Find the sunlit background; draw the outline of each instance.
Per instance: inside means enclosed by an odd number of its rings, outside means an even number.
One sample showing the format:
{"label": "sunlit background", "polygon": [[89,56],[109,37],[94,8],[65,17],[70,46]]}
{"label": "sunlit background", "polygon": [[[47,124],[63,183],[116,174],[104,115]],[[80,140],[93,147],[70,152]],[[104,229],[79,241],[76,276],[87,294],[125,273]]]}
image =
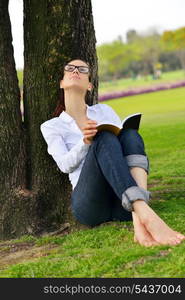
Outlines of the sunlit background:
{"label": "sunlit background", "polygon": [[[185,26],[184,16],[185,6],[185,0],[134,0],[92,0],[92,4],[95,29],[96,33],[97,45],[109,42],[110,44],[113,40],[121,39],[126,42],[127,31],[134,30],[139,34],[149,32],[157,32],[161,34],[166,30],[173,30]],[[12,25],[13,41],[16,64],[18,69],[23,68],[23,0],[9,0],[9,9]]]}

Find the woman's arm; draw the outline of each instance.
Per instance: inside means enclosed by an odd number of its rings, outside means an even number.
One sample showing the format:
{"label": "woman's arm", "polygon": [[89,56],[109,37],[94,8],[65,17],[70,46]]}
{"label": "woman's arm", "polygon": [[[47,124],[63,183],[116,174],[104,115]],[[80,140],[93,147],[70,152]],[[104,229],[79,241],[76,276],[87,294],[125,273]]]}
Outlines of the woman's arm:
{"label": "woman's arm", "polygon": [[54,126],[47,121],[45,123],[41,124],[40,128],[43,136],[48,146],[48,152],[53,158],[57,164],[60,170],[64,173],[70,173],[74,171],[85,157],[88,151],[89,145],[84,143],[83,138],[69,151],[68,150],[62,137],[58,131],[57,132],[56,126]]}

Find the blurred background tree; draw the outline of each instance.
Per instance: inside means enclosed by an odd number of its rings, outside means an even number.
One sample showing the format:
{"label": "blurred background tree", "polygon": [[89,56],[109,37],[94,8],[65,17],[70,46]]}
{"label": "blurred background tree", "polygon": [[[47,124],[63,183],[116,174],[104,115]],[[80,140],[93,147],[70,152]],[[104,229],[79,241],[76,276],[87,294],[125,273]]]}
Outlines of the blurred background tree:
{"label": "blurred background tree", "polygon": [[185,68],[185,28],[183,27],[173,31],[168,31],[160,34],[154,29],[149,31],[144,34],[139,34],[136,30],[132,29],[127,32],[126,39],[124,43],[120,37],[115,41],[98,46],[97,51],[99,62],[99,71],[100,81],[112,80],[124,77],[130,77],[135,78],[139,75],[143,76],[152,75],[155,80],[155,75],[158,70],[163,71],[170,71]]}
{"label": "blurred background tree", "polygon": [[182,68],[185,69],[185,27],[183,27],[173,31],[165,31],[162,36],[162,40],[163,46],[167,53],[168,52],[175,53],[176,55],[179,59]]}

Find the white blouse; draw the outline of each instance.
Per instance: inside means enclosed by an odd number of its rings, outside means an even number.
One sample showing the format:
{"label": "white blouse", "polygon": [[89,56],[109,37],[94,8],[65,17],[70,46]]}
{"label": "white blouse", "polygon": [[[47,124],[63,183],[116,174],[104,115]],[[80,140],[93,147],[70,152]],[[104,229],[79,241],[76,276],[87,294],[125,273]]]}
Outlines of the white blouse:
{"label": "white blouse", "polygon": [[[82,167],[90,145],[83,142],[83,134],[72,117],[64,111],[59,115],[59,116],[46,121],[41,124],[40,128],[43,136],[48,146],[48,153],[52,156],[60,170],[64,173],[68,173],[73,189],[74,189],[78,181]],[[109,105],[103,104],[97,104],[90,106],[87,105],[87,116],[89,119],[97,121],[98,125],[102,123],[111,123],[121,128],[122,124],[120,119],[113,109]]]}

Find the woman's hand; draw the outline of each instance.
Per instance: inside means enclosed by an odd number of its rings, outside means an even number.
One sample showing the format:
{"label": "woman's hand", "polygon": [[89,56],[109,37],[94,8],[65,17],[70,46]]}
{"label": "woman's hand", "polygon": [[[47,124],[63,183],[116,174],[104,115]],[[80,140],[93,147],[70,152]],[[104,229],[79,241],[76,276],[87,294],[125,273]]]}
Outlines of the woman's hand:
{"label": "woman's hand", "polygon": [[94,136],[96,135],[97,131],[96,126],[97,128],[97,122],[93,120],[88,119],[86,122],[86,123],[82,129],[81,129],[84,136],[84,139],[83,140],[85,144],[91,144]]}

